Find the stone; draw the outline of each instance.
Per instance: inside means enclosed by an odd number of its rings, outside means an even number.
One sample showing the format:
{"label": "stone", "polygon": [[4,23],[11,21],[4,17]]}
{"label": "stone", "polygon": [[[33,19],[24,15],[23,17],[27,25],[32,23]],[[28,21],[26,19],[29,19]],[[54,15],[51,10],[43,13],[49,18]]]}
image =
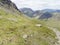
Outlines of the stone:
{"label": "stone", "polygon": [[23,37],[25,39],[29,36],[26,34],[24,34]]}
{"label": "stone", "polygon": [[43,26],[41,24],[36,24],[35,26],[39,27]]}

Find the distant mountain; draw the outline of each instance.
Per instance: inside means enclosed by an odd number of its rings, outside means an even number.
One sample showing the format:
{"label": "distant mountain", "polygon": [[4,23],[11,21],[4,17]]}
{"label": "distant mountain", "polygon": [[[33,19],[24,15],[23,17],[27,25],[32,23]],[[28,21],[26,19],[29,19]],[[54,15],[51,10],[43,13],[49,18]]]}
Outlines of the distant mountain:
{"label": "distant mountain", "polygon": [[20,11],[26,15],[30,17],[32,17],[34,12],[32,9],[28,8],[20,8]]}
{"label": "distant mountain", "polygon": [[52,14],[48,12],[46,12],[42,14],[39,19],[47,19],[53,16],[52,15]]}
{"label": "distant mountain", "polygon": [[49,12],[56,12],[56,10],[52,9],[44,9],[40,11]]}
{"label": "distant mountain", "polygon": [[45,9],[43,10],[42,11],[53,13],[51,12],[60,12],[60,10],[56,9]]}
{"label": "distant mountain", "polygon": [[[56,13],[60,13],[60,10],[50,9],[38,10],[35,11],[30,8],[21,8],[20,11],[30,17],[36,18],[39,19],[48,19],[52,17],[57,17],[53,14]],[[60,15],[59,14],[59,16],[60,16]]]}

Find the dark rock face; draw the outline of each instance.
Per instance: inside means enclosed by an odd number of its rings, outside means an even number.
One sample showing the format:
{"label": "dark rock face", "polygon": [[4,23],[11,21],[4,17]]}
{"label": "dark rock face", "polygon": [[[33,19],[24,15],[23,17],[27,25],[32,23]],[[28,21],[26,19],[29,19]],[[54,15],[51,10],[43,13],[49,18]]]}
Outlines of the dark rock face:
{"label": "dark rock face", "polygon": [[1,2],[4,4],[6,4],[10,5],[11,3],[11,1],[9,0],[3,0]]}
{"label": "dark rock face", "polygon": [[8,6],[9,7],[13,7],[18,10],[18,9],[14,3],[13,3],[9,0],[0,0],[0,3],[3,7],[6,3]]}
{"label": "dark rock face", "polygon": [[40,19],[47,19],[52,17],[52,14],[48,12],[45,12],[44,14],[40,16]]}

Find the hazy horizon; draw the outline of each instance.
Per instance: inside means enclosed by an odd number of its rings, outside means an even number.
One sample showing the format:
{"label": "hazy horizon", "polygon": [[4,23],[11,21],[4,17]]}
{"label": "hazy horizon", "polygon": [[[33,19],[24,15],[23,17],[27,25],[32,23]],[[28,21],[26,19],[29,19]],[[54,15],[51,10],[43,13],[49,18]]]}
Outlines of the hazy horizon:
{"label": "hazy horizon", "polygon": [[47,9],[60,9],[60,0],[17,0],[19,1],[15,0],[12,0],[12,2],[14,2],[17,6],[19,8],[25,8],[23,7],[28,8],[30,8],[34,10],[38,10]]}

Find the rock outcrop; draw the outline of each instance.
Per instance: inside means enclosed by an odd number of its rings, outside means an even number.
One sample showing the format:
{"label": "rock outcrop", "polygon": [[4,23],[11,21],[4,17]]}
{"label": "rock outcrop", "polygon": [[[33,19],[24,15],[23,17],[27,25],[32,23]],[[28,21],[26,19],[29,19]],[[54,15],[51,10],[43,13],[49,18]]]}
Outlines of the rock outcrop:
{"label": "rock outcrop", "polygon": [[7,5],[10,9],[12,7],[18,10],[18,9],[14,3],[10,0],[0,0],[0,5],[2,6],[6,6],[7,8]]}

